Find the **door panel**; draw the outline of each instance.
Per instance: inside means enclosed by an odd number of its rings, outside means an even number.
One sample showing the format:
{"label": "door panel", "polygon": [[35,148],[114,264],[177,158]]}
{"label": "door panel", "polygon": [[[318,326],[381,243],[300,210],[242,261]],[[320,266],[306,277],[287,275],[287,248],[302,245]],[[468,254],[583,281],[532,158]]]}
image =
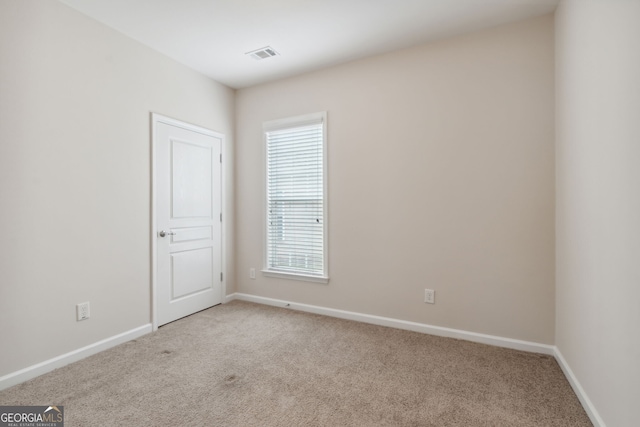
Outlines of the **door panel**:
{"label": "door panel", "polygon": [[222,302],[221,163],[222,136],[213,132],[169,119],[159,120],[154,114],[154,163],[156,264],[155,297],[156,319],[159,326]]}
{"label": "door panel", "polygon": [[210,218],[212,211],[212,190],[211,186],[212,180],[212,147],[198,145],[175,139],[171,139],[171,164],[172,168],[170,176],[172,181],[171,205],[173,219],[184,218]]}
{"label": "door panel", "polygon": [[199,292],[206,292],[212,288],[213,278],[213,273],[212,252],[211,248],[206,247],[204,248],[179,252],[175,252],[171,254],[172,268],[172,301]]}
{"label": "door panel", "polygon": [[172,243],[186,242],[195,240],[208,239],[212,239],[212,227],[183,227],[185,228],[175,229],[176,234],[171,236]]}

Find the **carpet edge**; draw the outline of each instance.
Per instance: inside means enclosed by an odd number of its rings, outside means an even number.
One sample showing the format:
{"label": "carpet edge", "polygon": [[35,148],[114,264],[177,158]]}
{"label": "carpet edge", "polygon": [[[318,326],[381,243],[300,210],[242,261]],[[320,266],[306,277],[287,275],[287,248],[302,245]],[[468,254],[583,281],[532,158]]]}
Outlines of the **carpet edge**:
{"label": "carpet edge", "polygon": [[235,300],[240,300],[323,315],[377,325],[390,327],[444,337],[459,339],[506,348],[548,355],[554,355],[555,346],[515,339],[496,336],[414,322],[342,310],[275,299],[240,293],[235,293],[225,296],[225,303]]}
{"label": "carpet edge", "polygon": [[506,348],[535,353],[539,353],[553,356],[579,400],[587,415],[595,427],[607,427],[593,404],[577,379],[557,346],[525,341],[502,337],[443,327],[366,314],[280,300],[241,293],[234,293],[225,296],[225,303],[238,300],[290,309],[376,325],[390,327],[444,337],[459,339]]}
{"label": "carpet edge", "polygon": [[131,340],[132,340],[152,332],[152,325],[149,323],[88,345],[86,346],[58,356],[0,377],[0,390],[3,390],[64,366]]}

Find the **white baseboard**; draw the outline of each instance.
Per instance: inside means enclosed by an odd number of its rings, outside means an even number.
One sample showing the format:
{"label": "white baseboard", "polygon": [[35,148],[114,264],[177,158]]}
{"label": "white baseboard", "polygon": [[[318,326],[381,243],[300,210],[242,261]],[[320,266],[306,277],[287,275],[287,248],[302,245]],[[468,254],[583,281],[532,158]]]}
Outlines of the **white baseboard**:
{"label": "white baseboard", "polygon": [[239,293],[227,295],[224,302],[229,302],[235,299],[291,309],[366,323],[406,330],[439,336],[459,339],[523,351],[554,355],[555,346],[472,332],[389,318],[335,309],[280,300]]}
{"label": "white baseboard", "polygon": [[110,348],[152,332],[152,324],[147,324],[139,327],[100,341],[40,363],[6,375],[0,378],[0,390],[13,386],[38,376]]}
{"label": "white baseboard", "polygon": [[554,355],[563,372],[586,412],[594,427],[606,427],[604,422],[593,404],[580,384],[573,372],[557,347],[555,347]]}

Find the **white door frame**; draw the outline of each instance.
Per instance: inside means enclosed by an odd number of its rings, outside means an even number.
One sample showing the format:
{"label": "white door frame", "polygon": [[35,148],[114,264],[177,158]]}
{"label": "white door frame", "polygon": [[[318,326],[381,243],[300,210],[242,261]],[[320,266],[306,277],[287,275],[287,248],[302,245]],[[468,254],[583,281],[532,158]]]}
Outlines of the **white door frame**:
{"label": "white door frame", "polygon": [[155,173],[157,169],[156,160],[156,123],[162,123],[194,131],[215,137],[221,140],[221,204],[222,217],[221,232],[221,270],[222,274],[221,289],[221,301],[225,303],[227,277],[226,270],[226,213],[225,204],[226,196],[225,163],[226,159],[225,152],[225,135],[199,126],[187,123],[152,112],[151,118],[151,223],[150,236],[151,248],[151,320],[153,332],[158,329],[157,303],[157,222],[156,214],[157,202],[156,194],[157,188]]}

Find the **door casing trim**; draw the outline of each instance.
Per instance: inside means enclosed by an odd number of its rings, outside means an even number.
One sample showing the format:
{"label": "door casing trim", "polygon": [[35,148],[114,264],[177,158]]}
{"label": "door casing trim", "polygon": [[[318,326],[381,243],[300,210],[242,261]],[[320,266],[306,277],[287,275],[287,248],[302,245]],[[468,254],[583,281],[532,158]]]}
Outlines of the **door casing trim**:
{"label": "door casing trim", "polygon": [[151,157],[150,179],[151,185],[150,222],[150,256],[151,260],[150,267],[151,289],[151,319],[152,331],[156,331],[158,327],[157,304],[157,240],[156,236],[157,224],[156,211],[157,201],[156,192],[157,188],[155,175],[157,167],[156,164],[156,123],[163,123],[215,137],[221,139],[221,145],[220,149],[221,155],[221,189],[221,211],[222,215],[221,228],[221,271],[222,275],[221,286],[221,301],[225,302],[227,276],[226,269],[226,229],[225,225],[226,217],[225,207],[226,193],[225,166],[226,157],[225,152],[225,135],[221,133],[196,125],[191,124],[156,113],[150,112],[150,131],[151,139],[150,143],[151,147],[150,153]]}

